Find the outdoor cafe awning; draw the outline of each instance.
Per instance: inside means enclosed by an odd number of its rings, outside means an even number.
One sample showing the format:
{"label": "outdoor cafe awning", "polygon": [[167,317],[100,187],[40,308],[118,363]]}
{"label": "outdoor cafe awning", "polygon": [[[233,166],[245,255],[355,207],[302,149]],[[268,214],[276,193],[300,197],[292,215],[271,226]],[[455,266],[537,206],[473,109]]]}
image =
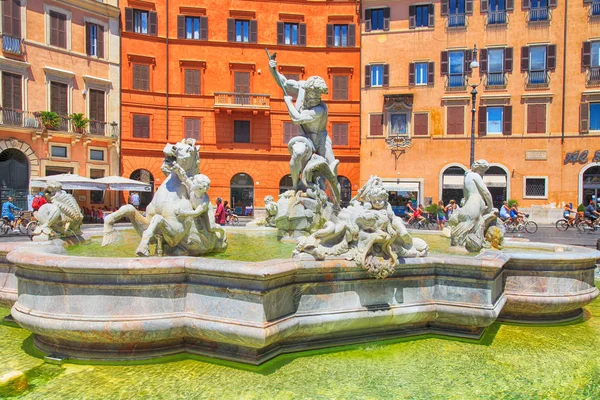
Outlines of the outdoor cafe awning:
{"label": "outdoor cafe awning", "polygon": [[108,186],[108,189],[112,190],[121,191],[134,191],[151,192],[153,187],[148,183],[126,178],[119,176],[107,176],[109,177],[99,178],[94,180],[94,181],[102,183]]}
{"label": "outdoor cafe awning", "polygon": [[389,192],[419,192],[419,182],[383,182],[384,188]]}
{"label": "outdoor cafe awning", "polygon": [[89,190],[102,191],[106,190],[106,185],[93,179],[88,178],[73,174],[60,174],[35,178],[30,181],[30,187],[45,188],[49,181],[56,181],[61,183],[64,190]]}
{"label": "outdoor cafe awning", "polygon": [[[463,189],[464,181],[464,175],[443,175],[443,189]],[[506,187],[507,185],[506,176],[500,175],[484,175],[484,182],[488,188],[491,187]]]}

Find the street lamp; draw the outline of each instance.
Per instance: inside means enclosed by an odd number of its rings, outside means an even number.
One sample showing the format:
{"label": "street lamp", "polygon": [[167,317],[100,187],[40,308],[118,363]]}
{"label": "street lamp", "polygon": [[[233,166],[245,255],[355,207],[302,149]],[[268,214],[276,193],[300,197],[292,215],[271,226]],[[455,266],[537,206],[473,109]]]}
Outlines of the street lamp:
{"label": "street lamp", "polygon": [[[471,137],[470,160],[469,166],[472,166],[474,162],[475,140],[475,124],[476,104],[477,88],[482,82],[481,72],[479,75],[479,81],[477,84],[473,84],[469,83],[469,78],[467,75],[467,86],[471,86],[472,106]],[[472,53],[472,60],[470,64],[471,71],[479,68],[479,64],[477,60],[477,48],[475,43]]]}

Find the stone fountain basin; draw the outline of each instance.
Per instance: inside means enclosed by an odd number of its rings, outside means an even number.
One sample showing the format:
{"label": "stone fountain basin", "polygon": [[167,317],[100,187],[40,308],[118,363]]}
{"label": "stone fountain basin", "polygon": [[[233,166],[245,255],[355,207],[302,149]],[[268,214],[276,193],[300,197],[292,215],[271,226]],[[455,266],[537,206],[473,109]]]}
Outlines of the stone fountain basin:
{"label": "stone fountain basin", "polygon": [[475,257],[450,255],[401,260],[393,276],[376,281],[350,261],[301,259],[275,260],[253,263],[192,257],[136,258],[96,258],[67,256],[62,241],[46,244],[3,246],[0,250],[0,297],[6,302],[13,302],[12,315],[18,324],[35,334],[34,342],[41,351],[80,359],[140,359],[185,352],[254,364],[259,364],[282,353],[370,340],[431,333],[478,338],[488,326],[499,318],[525,322],[555,322],[580,317],[583,307],[600,294],[594,284],[594,268],[600,252],[582,247],[508,241],[505,252],[487,251]]}

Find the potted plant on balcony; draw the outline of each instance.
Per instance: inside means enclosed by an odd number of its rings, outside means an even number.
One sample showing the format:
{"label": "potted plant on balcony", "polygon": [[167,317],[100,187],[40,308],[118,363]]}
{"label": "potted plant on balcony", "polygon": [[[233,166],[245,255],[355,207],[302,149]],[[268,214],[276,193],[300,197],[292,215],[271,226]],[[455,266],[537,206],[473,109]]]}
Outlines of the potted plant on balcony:
{"label": "potted plant on balcony", "polygon": [[86,128],[90,121],[89,119],[84,117],[85,116],[81,113],[74,113],[69,116],[70,120],[73,128],[76,133],[83,133],[84,129]]}
{"label": "potted plant on balcony", "polygon": [[54,130],[58,128],[60,124],[60,118],[58,114],[54,112],[50,111],[42,111],[41,113],[40,111],[40,116],[42,124],[47,128],[45,129],[50,129]]}

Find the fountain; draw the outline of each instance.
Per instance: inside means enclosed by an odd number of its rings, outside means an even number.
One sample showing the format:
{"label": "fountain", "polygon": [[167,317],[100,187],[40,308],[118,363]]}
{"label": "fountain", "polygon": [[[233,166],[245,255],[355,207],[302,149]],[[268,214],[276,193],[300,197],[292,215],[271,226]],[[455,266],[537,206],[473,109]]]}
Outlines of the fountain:
{"label": "fountain", "polygon": [[[389,207],[380,179],[372,176],[345,210],[338,207],[335,174],[337,165],[321,127],[326,126],[326,108],[317,95],[325,90],[322,80],[309,78],[306,82],[281,81],[283,87],[292,87],[309,102],[293,105],[289,96],[285,100],[291,116],[301,122],[306,108],[322,108],[316,132],[302,128],[305,134],[290,142],[291,166],[295,190],[280,197],[274,221],[280,236],[300,237],[293,258],[252,261],[212,258],[211,253],[225,251],[228,242],[222,229],[214,224],[211,207],[206,194],[211,180],[198,173],[198,150],[190,140],[166,146],[163,170],[168,177],[158,190],[146,217],[126,206],[105,221],[104,244],[119,242],[113,223],[120,217],[128,217],[142,238],[138,248],[129,250],[141,257],[116,257],[109,245],[103,257],[81,257],[68,255],[69,242],[57,240],[32,244],[0,244],[0,301],[13,304],[11,314],[20,326],[34,333],[34,345],[42,352],[64,358],[91,360],[134,360],[186,353],[258,365],[281,354],[374,340],[431,334],[478,339],[497,320],[542,323],[565,321],[581,317],[582,309],[600,294],[594,284],[595,262],[600,256],[598,251],[578,247],[504,240],[502,251],[490,247],[488,209],[482,197],[464,209],[471,221],[459,213],[451,244],[466,247],[473,255],[456,255],[430,248],[422,239],[411,236]],[[478,193],[482,190],[475,175],[464,181],[466,186],[473,179]]]}

